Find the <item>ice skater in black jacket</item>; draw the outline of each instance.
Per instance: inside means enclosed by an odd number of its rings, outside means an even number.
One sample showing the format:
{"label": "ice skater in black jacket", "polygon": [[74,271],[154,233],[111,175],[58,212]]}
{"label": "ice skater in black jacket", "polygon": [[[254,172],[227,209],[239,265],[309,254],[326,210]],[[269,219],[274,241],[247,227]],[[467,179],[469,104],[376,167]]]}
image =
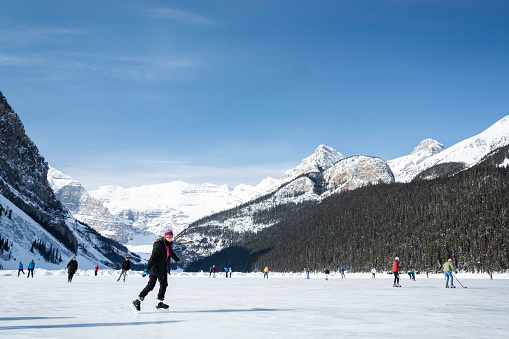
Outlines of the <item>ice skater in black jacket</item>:
{"label": "ice skater in black jacket", "polygon": [[118,282],[122,277],[123,275],[123,281],[125,282],[126,275],[128,270],[130,270],[130,262],[128,257],[125,257],[125,259],[123,263],[121,268],[122,270],[120,275],[117,281]]}
{"label": "ice skater in black jacket", "polygon": [[78,269],[78,262],[76,261],[76,257],[73,257],[69,263],[67,264],[68,276],[68,281],[69,283],[72,282],[73,277],[75,273]]}
{"label": "ice skater in black jacket", "polygon": [[139,312],[141,308],[141,303],[149,292],[153,290],[158,280],[159,282],[159,291],[157,297],[156,309],[167,309],[169,306],[163,303],[164,298],[167,286],[167,276],[170,272],[170,256],[174,261],[181,262],[181,261],[174,252],[172,248],[173,240],[173,234],[172,230],[168,229],[162,238],[156,238],[155,237],[151,256],[142,275],[144,278],[148,273],[149,279],[147,286],[140,292],[139,296],[140,297],[133,301],[133,306]]}

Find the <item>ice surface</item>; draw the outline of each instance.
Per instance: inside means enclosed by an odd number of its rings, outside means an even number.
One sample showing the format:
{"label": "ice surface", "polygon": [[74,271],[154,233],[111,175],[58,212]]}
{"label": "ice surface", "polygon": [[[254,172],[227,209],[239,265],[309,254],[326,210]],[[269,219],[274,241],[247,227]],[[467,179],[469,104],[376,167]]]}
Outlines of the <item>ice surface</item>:
{"label": "ice surface", "polygon": [[0,310],[0,338],[160,338],[164,337],[181,338],[340,338],[359,337],[382,338],[406,337],[421,338],[509,338],[509,323],[507,316],[509,309],[509,276],[495,274],[493,281],[485,274],[459,274],[458,277],[466,288],[446,289],[442,275],[431,275],[429,279],[422,275],[417,275],[417,281],[411,281],[403,274],[401,280],[403,288],[392,288],[392,275],[379,273],[376,279],[371,279],[369,274],[348,274],[345,280],[334,274],[326,282],[324,274],[312,274],[308,281],[303,274],[271,274],[269,279],[263,279],[261,274],[233,274],[233,278],[227,280],[221,273],[213,280],[207,274],[173,273],[170,279],[165,302],[170,305],[170,312],[162,313],[155,310],[157,286],[142,303],[142,312],[136,316],[129,305],[148,281],[137,272],[130,272],[125,283],[116,281],[119,271],[100,270],[96,278],[91,271],[79,271],[71,284],[67,283],[65,271],[36,270],[35,278],[16,277],[17,271],[0,271],[0,284],[3,294]]}

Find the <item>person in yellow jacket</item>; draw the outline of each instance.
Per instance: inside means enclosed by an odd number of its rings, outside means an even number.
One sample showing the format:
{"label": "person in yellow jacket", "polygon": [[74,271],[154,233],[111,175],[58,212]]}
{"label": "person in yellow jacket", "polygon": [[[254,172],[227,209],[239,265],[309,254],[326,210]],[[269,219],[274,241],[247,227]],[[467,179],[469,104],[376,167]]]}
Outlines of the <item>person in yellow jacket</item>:
{"label": "person in yellow jacket", "polygon": [[449,283],[449,277],[451,280],[451,288],[455,288],[455,286],[453,284],[453,276],[452,272],[455,271],[457,274],[457,271],[454,266],[452,262],[452,259],[449,258],[447,262],[443,265],[444,272],[446,279],[446,288],[449,288],[448,281]]}
{"label": "person in yellow jacket", "polygon": [[269,270],[267,265],[264,270],[264,278],[267,278],[268,280],[268,274]]}

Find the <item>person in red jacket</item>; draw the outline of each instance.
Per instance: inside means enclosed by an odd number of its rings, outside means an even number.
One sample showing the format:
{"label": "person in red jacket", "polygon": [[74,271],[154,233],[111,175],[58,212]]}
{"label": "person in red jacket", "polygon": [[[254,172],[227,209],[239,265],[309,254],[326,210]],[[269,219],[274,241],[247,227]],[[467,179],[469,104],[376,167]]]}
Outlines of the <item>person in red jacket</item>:
{"label": "person in red jacket", "polygon": [[99,268],[97,264],[95,267],[95,276],[97,276],[98,270]]}
{"label": "person in red jacket", "polygon": [[393,287],[401,287],[401,285],[399,283],[399,257],[395,257],[395,259],[393,262],[392,272],[394,276],[394,280]]}

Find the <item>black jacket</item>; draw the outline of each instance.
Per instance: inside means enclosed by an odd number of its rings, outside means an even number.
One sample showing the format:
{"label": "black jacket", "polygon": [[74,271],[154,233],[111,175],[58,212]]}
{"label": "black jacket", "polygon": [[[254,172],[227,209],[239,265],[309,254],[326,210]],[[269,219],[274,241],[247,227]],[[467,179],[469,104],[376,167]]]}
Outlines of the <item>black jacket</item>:
{"label": "black jacket", "polygon": [[128,260],[124,260],[124,262],[122,264],[122,270],[128,271],[130,268],[130,261]]}
{"label": "black jacket", "polygon": [[164,276],[170,272],[170,260],[166,261],[167,255],[167,247],[169,248],[170,256],[175,262],[180,260],[174,252],[172,248],[172,242],[168,242],[163,238],[156,238],[154,242],[153,249],[151,256],[147,264],[145,269],[150,270],[149,275],[160,277]]}
{"label": "black jacket", "polygon": [[66,268],[67,267],[69,272],[73,272],[77,271],[78,267],[78,263],[75,259],[74,262],[71,258],[71,261],[67,264]]}

